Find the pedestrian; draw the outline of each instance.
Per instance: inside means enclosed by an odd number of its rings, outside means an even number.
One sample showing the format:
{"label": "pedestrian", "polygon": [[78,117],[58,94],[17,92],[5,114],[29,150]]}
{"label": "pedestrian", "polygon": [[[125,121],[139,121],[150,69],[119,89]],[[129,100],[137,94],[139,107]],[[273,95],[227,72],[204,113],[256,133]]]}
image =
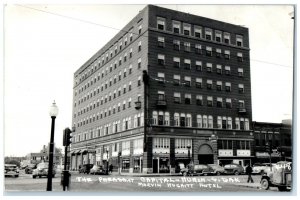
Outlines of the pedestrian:
{"label": "pedestrian", "polygon": [[252,168],[249,163],[246,168],[246,174],[248,175],[248,179],[247,182],[248,184],[250,180],[252,182],[250,183],[254,183],[254,182],[251,175],[252,175]]}
{"label": "pedestrian", "polygon": [[113,169],[113,165],[111,163],[109,166],[109,173],[112,173]]}

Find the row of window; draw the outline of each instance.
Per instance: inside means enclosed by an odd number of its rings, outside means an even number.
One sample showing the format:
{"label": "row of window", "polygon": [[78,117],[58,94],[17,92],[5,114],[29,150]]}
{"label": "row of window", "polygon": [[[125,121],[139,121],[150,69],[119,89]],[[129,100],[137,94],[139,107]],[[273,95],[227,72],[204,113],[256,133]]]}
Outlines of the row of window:
{"label": "row of window", "polygon": [[[228,32],[224,32],[220,30],[214,30],[210,28],[206,27],[203,27],[199,25],[191,24],[174,20],[172,20],[172,30],[166,30],[166,19],[162,17],[157,17],[157,28],[158,30],[167,31],[171,31],[175,34],[182,34],[186,36],[192,36],[196,38],[205,39],[209,41],[213,41],[214,40],[216,42],[228,44],[232,44],[231,38],[231,34]],[[236,34],[235,37],[235,45],[241,47],[244,45],[243,39],[243,35]]]}
{"label": "row of window", "polygon": [[[192,64],[192,63],[191,59],[183,59],[183,64],[181,64],[181,58],[179,57],[173,57],[173,62],[172,64],[174,68],[182,68],[190,70],[191,70],[193,65],[196,71],[201,71],[206,70],[208,72],[213,72],[213,63],[207,62],[205,66],[205,70],[204,68],[203,62],[199,60],[195,60],[192,66]],[[217,74],[221,74],[223,73],[223,69],[226,75],[230,75],[231,73],[231,67],[227,65],[224,68],[222,65],[218,64],[215,65],[215,70]],[[165,55],[161,54],[158,54],[157,58],[158,62],[158,66],[159,65],[165,66]],[[240,71],[244,72],[242,68],[238,68],[238,72],[239,76],[243,76],[243,74],[244,73],[240,73]]]}
{"label": "row of window", "polygon": [[[224,99],[222,97],[218,97],[214,98],[211,96],[207,96],[206,101],[206,103],[208,107],[212,107],[214,104],[214,99],[216,102],[216,106],[220,108],[224,107],[228,108],[232,108],[232,99],[230,98],[226,98],[225,97],[225,101],[223,101]],[[187,104],[192,104],[192,95],[189,93],[185,93],[183,99],[184,97],[184,102],[182,102],[181,92],[174,92],[173,101],[173,102],[178,104],[182,103]],[[196,95],[195,98],[195,102],[196,104],[201,106],[204,105],[203,102],[203,96],[201,95]],[[158,91],[158,101],[166,101],[166,99],[164,91]],[[239,109],[244,109],[245,107],[245,101],[243,100],[237,100]],[[222,103],[225,102],[225,104],[225,105]]]}
{"label": "row of window", "polygon": [[[126,93],[131,91],[132,89],[132,82],[131,80],[128,84],[128,88],[126,84],[123,85],[123,89],[122,87],[120,87],[112,92],[108,93],[100,98],[98,98],[97,104],[101,104],[101,105],[119,97],[123,94],[127,94]],[[86,94],[82,95],[83,96],[78,98],[77,104],[79,105],[87,101],[92,99],[92,97],[96,97],[97,94],[100,94],[100,90],[102,92],[103,87],[99,87],[96,89],[92,90]],[[137,87],[141,86],[141,77],[139,77],[137,81]],[[76,107],[76,101],[75,99],[74,107]],[[95,100],[94,103],[95,105]]]}
{"label": "row of window", "polygon": [[[110,116],[114,114],[116,114],[122,110],[126,110],[126,106],[127,108],[131,108],[132,104],[131,97],[127,100],[129,101],[127,103],[126,100],[124,100],[122,105],[120,101],[119,103],[102,110],[96,114],[88,116],[80,120],[78,120],[77,125],[77,127],[80,127],[99,120]],[[94,104],[91,104],[77,111],[77,116],[75,111],[74,116],[74,118],[78,117],[87,113],[90,111],[91,111],[97,107],[99,107],[99,103],[95,104],[95,101]],[[140,96],[138,96],[137,101],[140,101]]]}
{"label": "row of window", "polygon": [[[118,83],[117,82],[122,80],[122,77],[125,78],[133,72],[132,65],[131,63],[128,68],[128,72],[126,66],[123,71],[123,73],[121,69],[118,74],[116,74],[112,77],[106,80],[103,80],[99,83],[103,83],[101,85],[101,90],[102,92],[105,88],[106,89],[114,84]],[[99,73],[98,76],[92,77],[88,82],[81,86],[78,90],[78,94],[82,93],[83,91],[87,89],[91,86],[95,84],[96,84],[97,81],[100,81],[100,77],[104,78],[105,75],[103,74],[106,74],[104,70],[103,69],[102,73]],[[141,67],[141,59],[138,59],[138,64],[137,66],[139,70]],[[75,97],[77,94],[77,90],[75,90]],[[110,67],[110,71],[112,71],[112,67]],[[99,85],[98,89],[100,87]],[[139,79],[140,81],[140,76]]]}
{"label": "row of window", "polygon": [[[183,42],[183,51],[186,52],[194,52],[197,54],[201,55],[205,55],[209,57],[215,56],[217,58],[223,58],[227,60],[229,60],[232,58],[236,58],[238,62],[244,62],[243,53],[238,51],[236,55],[231,55],[230,50],[223,50],[223,53],[221,48],[216,48],[214,49],[210,46],[205,46],[205,48],[200,44],[194,44],[194,46],[189,42]],[[172,45],[174,50],[179,51],[181,50],[181,42],[180,40],[174,39],[171,45]],[[163,48],[166,46],[166,42],[164,37],[159,36],[157,39],[157,46]]]}
{"label": "row of window", "polygon": [[100,137],[107,135],[116,133],[128,130],[139,127],[144,126],[144,116],[143,112],[138,114],[133,115],[135,116],[130,116],[122,119],[122,120],[115,121],[111,123],[108,123],[104,125],[88,131],[84,131],[83,133],[80,133],[75,136],[74,142],[78,142]]}
{"label": "row of window", "polygon": [[[79,77],[79,81],[75,81],[76,85],[81,82],[85,80],[85,79],[96,71],[108,62],[121,51],[127,46],[134,40],[133,35],[140,35],[142,31],[142,24],[141,26],[142,20],[137,27],[137,34],[134,33],[134,28],[132,28],[127,32],[123,36],[123,37],[98,57],[96,61],[92,64],[91,65],[90,69],[87,69],[86,72]],[[130,59],[132,56],[133,50],[131,48],[128,53]],[[139,41],[138,46],[138,51],[141,51],[141,41]],[[124,61],[126,61],[127,55],[125,52],[124,57]],[[123,60],[121,56],[119,60]]]}
{"label": "row of window", "polygon": [[236,117],[234,122],[234,128],[233,125],[233,121],[231,117],[225,117],[217,116],[217,126],[214,126],[214,120],[212,115],[202,115],[198,114],[196,115],[196,119],[194,122],[192,119],[192,114],[188,113],[179,113],[175,112],[173,116],[172,120],[171,120],[169,112],[157,111],[153,111],[152,116],[151,124],[154,125],[170,126],[187,127],[208,128],[229,129],[244,130],[248,130],[250,129],[249,124],[249,119],[247,118],[242,118]]}
{"label": "row of window", "polygon": [[[113,144],[104,145],[101,147],[96,149],[96,154],[102,154],[100,153],[106,154],[107,149],[109,153],[108,158],[111,152],[113,153],[111,154],[115,153],[116,157],[120,151],[125,151],[130,150],[131,144],[131,140],[126,140],[126,141],[111,143]],[[133,149],[142,149],[143,147],[143,139],[137,139],[133,140]]]}

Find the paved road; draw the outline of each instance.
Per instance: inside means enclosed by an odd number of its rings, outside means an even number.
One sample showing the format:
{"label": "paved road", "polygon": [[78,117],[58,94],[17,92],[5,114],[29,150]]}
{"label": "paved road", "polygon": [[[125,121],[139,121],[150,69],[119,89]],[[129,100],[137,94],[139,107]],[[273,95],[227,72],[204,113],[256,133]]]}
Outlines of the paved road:
{"label": "paved road", "polygon": [[[245,175],[235,176],[201,176],[193,177],[171,176],[152,177],[150,176],[129,176],[111,175],[107,176],[103,175],[93,175],[73,174],[71,177],[71,183],[70,192],[101,192],[103,195],[103,192],[136,192],[134,193],[143,192],[198,192],[202,193],[205,192],[274,192],[279,191],[275,188],[271,188],[271,190],[265,191],[258,188],[260,176],[253,176],[255,183],[251,183],[247,184],[246,181],[247,177]],[[46,191],[47,178],[41,178],[33,179],[31,175],[21,173],[19,178],[5,177],[5,191],[9,192],[10,191]],[[60,175],[57,174],[55,178],[53,178],[53,191],[60,192],[62,191],[62,187],[60,184]]]}

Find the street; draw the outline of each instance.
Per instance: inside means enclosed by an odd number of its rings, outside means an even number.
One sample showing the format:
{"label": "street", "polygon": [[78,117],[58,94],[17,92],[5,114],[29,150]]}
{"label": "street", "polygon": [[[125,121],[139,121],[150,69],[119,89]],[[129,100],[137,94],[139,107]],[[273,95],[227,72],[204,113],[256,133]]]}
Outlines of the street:
{"label": "street", "polygon": [[[235,176],[236,175],[210,176],[196,176],[192,177],[174,176],[153,176],[149,175],[141,176],[119,175],[118,174],[108,175],[94,175],[78,174],[76,173],[71,175],[71,184],[69,192],[101,192],[103,195],[103,192],[201,192],[275,192],[279,190],[276,188],[271,188],[268,190],[262,190],[258,188],[260,179],[259,175],[252,176],[255,183],[247,183],[247,176],[243,175]],[[46,177],[33,179],[31,174],[26,174],[21,170],[19,178],[5,177],[5,192],[30,191],[39,192],[46,191],[47,179]],[[55,178],[52,179],[52,191],[59,192],[63,192],[62,187],[60,184],[60,174],[56,174]]]}

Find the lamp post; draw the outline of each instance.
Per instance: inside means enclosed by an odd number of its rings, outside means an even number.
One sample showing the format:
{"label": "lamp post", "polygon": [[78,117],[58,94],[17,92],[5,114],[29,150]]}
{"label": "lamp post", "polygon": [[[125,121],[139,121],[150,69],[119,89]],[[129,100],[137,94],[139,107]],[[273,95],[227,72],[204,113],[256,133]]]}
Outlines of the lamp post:
{"label": "lamp post", "polygon": [[49,113],[51,117],[52,121],[51,126],[50,146],[49,149],[49,159],[48,174],[47,187],[47,191],[52,191],[52,178],[53,164],[53,160],[54,142],[54,133],[55,123],[55,119],[58,114],[58,107],[56,105],[55,100],[50,108]]}
{"label": "lamp post", "polygon": [[121,164],[120,163],[121,151],[119,151],[118,154],[118,168],[119,176],[121,173]]}
{"label": "lamp post", "polygon": [[189,165],[191,162],[190,153],[191,145],[189,144],[187,145],[188,151],[188,155]]}

